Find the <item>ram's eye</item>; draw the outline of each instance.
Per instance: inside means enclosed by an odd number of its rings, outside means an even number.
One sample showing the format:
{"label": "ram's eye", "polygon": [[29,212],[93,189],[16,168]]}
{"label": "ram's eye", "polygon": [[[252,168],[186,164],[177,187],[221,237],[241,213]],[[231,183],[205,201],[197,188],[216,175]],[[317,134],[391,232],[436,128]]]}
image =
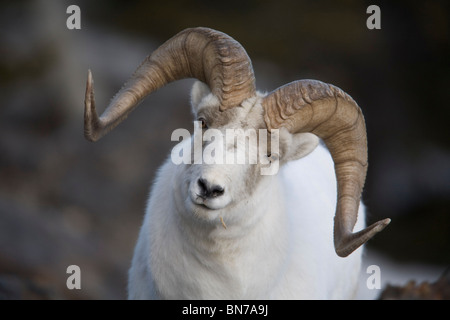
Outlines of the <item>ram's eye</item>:
{"label": "ram's eye", "polygon": [[279,158],[279,154],[275,153],[268,153],[267,156],[270,162],[274,162],[278,160]]}
{"label": "ram's eye", "polygon": [[201,118],[203,117],[199,118],[196,120],[200,122],[200,126],[202,129],[206,129],[208,128],[205,118]]}

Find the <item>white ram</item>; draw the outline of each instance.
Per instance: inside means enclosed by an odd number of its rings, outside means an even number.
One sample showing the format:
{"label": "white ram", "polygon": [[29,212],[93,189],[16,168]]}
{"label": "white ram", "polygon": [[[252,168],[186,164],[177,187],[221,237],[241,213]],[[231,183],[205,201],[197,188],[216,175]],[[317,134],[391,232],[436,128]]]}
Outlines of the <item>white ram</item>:
{"label": "white ram", "polygon": [[[254,143],[247,148],[246,154],[254,150],[261,161],[243,164],[175,164],[170,157],[159,171],[151,192],[129,274],[129,299],[341,299],[352,298],[355,293],[361,260],[361,249],[344,259],[388,224],[390,219],[379,221],[364,229],[364,208],[359,204],[367,167],[367,146],[364,119],[360,109],[351,97],[338,88],[318,81],[308,80],[297,81],[282,87],[269,94],[261,94],[256,91],[253,71],[250,60],[241,45],[225,34],[206,28],[185,29],[169,40],[147,58],[101,116],[97,116],[94,103],[92,76],[88,76],[85,105],[85,136],[92,141],[97,140],[123,120],[144,97],[169,82],[188,77],[198,78],[191,93],[193,113],[201,128],[195,132],[201,135],[211,128],[226,135],[227,129],[242,129],[238,136],[250,130],[270,141],[275,134],[278,138],[278,149],[270,144],[267,150]],[[234,139],[215,144],[216,152],[234,157],[239,147]],[[279,162],[281,168],[277,175],[261,175],[261,169],[268,164],[261,160]],[[183,150],[194,150],[195,136],[181,142]],[[213,142],[205,140],[202,145],[203,151]],[[362,231],[352,234],[354,226]]]}

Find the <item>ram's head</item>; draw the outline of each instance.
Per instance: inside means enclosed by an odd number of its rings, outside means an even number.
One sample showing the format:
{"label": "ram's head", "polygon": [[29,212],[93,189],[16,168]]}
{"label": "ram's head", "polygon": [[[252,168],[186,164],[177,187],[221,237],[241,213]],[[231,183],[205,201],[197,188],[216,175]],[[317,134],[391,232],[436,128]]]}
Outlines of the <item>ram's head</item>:
{"label": "ram's head", "polygon": [[[352,233],[356,220],[367,169],[367,144],[365,124],[361,110],[351,97],[335,86],[312,80],[302,80],[285,85],[264,96],[257,94],[252,65],[248,55],[240,44],[225,34],[206,28],[185,29],[169,40],[146,58],[131,78],[115,97],[99,118],[95,109],[92,74],[88,74],[85,103],[85,137],[91,141],[96,141],[126,118],[136,105],[152,92],[175,80],[186,78],[196,78],[208,86],[197,84],[192,96],[194,112],[201,126],[223,130],[229,128],[256,129],[267,129],[268,137],[276,129],[287,138],[279,140],[286,141],[290,135],[291,143],[281,143],[278,156],[283,160],[304,156],[316,146],[318,137],[324,141],[330,152],[334,162],[338,189],[334,228],[334,241],[336,253],[340,256],[347,256],[390,223],[389,218],[379,221],[356,233]],[[193,202],[210,209],[220,208],[227,205],[227,187],[222,181],[207,177],[208,167],[204,166],[189,183]],[[242,171],[243,179],[251,180],[250,170],[254,178],[256,170],[247,167],[246,171]],[[268,152],[259,156],[273,157],[269,148]],[[224,144],[225,151],[231,147]]]}

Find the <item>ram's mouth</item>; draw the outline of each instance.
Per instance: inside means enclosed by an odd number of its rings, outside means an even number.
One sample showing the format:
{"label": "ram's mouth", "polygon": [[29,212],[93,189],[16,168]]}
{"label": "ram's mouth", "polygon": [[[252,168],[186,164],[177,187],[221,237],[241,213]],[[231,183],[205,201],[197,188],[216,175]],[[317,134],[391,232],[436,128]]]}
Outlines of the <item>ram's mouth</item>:
{"label": "ram's mouth", "polygon": [[191,193],[190,197],[189,197],[194,207],[201,209],[210,211],[214,211],[222,209],[227,206],[216,198],[205,198],[195,193]]}
{"label": "ram's mouth", "polygon": [[210,209],[205,203],[205,199],[204,199],[200,196],[199,195],[195,196],[195,199],[192,199],[192,201],[194,204],[194,205],[205,208],[206,209]]}
{"label": "ram's mouth", "polygon": [[196,202],[190,196],[188,201],[192,204],[192,212],[196,217],[201,219],[206,220],[212,223],[216,222],[217,223],[226,230],[227,226],[221,213],[220,208],[209,207],[208,205],[201,201],[203,198],[199,196]]}
{"label": "ram's mouth", "polygon": [[207,210],[214,210],[219,209],[218,207],[214,206],[211,200],[210,199],[206,199],[202,197],[199,195],[195,195],[193,200],[192,201],[195,205],[203,208]]}

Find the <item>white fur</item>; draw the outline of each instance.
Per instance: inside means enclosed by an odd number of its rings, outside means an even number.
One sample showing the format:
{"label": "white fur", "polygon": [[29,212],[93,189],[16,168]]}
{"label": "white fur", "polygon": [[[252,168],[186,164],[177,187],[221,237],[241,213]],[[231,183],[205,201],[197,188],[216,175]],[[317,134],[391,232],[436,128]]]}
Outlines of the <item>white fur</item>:
{"label": "white fur", "polygon": [[[360,268],[362,248],[358,249],[346,258],[337,257],[333,244],[333,224],[336,205],[336,181],[333,162],[325,146],[314,143],[304,144],[314,152],[298,160],[290,161],[282,167],[277,175],[261,178],[251,194],[242,189],[238,176],[245,174],[245,166],[237,171],[236,166],[224,167],[220,170],[202,165],[175,165],[169,158],[159,170],[150,195],[145,217],[135,250],[129,274],[129,299],[348,299],[354,297]],[[214,210],[209,210],[194,203],[192,196],[198,176],[210,174],[209,179],[223,184],[231,200],[223,204],[214,205]],[[361,203],[355,231],[364,228],[364,208]],[[193,103],[201,104],[201,98],[193,94]],[[226,230],[220,221],[221,216],[226,224]]]}

